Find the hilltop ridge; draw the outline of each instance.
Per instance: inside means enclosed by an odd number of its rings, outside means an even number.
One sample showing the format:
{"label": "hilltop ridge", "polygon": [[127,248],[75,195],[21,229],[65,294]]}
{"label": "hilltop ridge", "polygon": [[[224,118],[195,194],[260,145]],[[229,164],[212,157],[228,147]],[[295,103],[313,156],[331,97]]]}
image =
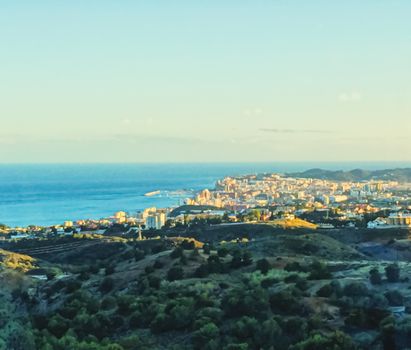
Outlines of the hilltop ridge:
{"label": "hilltop ridge", "polygon": [[313,168],[302,172],[286,173],[286,177],[311,178],[340,181],[355,181],[378,180],[385,180],[403,182],[411,182],[411,168],[401,168],[377,170],[354,169],[349,171],[337,170],[336,171],[317,168]]}

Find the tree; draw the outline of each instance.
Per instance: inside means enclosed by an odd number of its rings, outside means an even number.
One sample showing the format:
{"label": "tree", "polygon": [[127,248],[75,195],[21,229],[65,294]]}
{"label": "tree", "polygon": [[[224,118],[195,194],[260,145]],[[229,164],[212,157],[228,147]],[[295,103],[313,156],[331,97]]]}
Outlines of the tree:
{"label": "tree", "polygon": [[242,260],[241,251],[237,250],[235,250],[232,254],[232,259],[230,263],[231,267],[234,268],[238,268],[242,266]]}
{"label": "tree", "polygon": [[179,267],[171,267],[167,273],[167,278],[169,281],[173,281],[182,279],[184,275],[183,269]]}
{"label": "tree", "polygon": [[234,268],[238,268],[252,264],[253,259],[251,253],[247,250],[242,251],[240,250],[235,250],[232,254],[232,259],[230,263],[231,267]]}
{"label": "tree", "polygon": [[232,289],[224,296],[222,304],[225,312],[228,317],[254,316],[258,316],[262,313],[266,312],[269,307],[268,295],[266,290],[260,287],[254,287],[250,286],[250,288],[243,288],[239,287]]}
{"label": "tree", "polygon": [[150,274],[154,272],[155,269],[154,268],[152,265],[147,265],[144,270],[146,274]]}
{"label": "tree", "polygon": [[262,274],[267,274],[267,273],[271,267],[270,264],[267,259],[263,258],[263,259],[258,260],[256,264],[258,270],[260,270]]}
{"label": "tree", "polygon": [[294,262],[296,261],[289,263],[284,267],[284,270],[291,272],[291,271],[302,272],[307,272],[307,268],[301,266],[299,262]]}
{"label": "tree", "polygon": [[218,339],[220,333],[219,329],[214,323],[210,322],[200,328],[200,329],[193,333],[193,343],[195,348],[198,349],[203,349],[206,344],[211,340],[216,339]]}
{"label": "tree", "polygon": [[246,266],[251,265],[253,261],[251,252],[247,250],[246,249],[243,253],[243,259],[242,257],[243,263],[243,265]]}
{"label": "tree", "polygon": [[187,258],[185,254],[184,255],[184,251],[179,260],[180,264],[185,265],[187,265],[188,261],[187,263]]}
{"label": "tree", "polygon": [[195,242],[193,240],[189,240],[185,239],[181,244],[181,247],[185,250],[191,250],[195,249]]}
{"label": "tree", "polygon": [[211,246],[209,244],[205,244],[203,247],[203,253],[209,255],[211,251]]}
{"label": "tree", "polygon": [[298,298],[293,295],[292,290],[282,290],[271,295],[269,299],[270,304],[272,311],[276,313],[287,314],[303,313],[304,311],[303,307]]}
{"label": "tree", "polygon": [[154,270],[155,269],[162,269],[160,268],[164,267],[164,262],[162,260],[156,259],[153,265]]}
{"label": "tree", "polygon": [[105,275],[107,276],[113,274],[115,271],[115,267],[112,265],[110,265],[106,267],[105,270]]}
{"label": "tree", "polygon": [[56,276],[57,275],[56,271],[51,270],[46,273],[47,279],[49,281],[53,280]]}
{"label": "tree", "polygon": [[134,257],[135,261],[139,261],[143,259],[145,255],[144,251],[139,249],[136,249],[134,252]]}
{"label": "tree", "polygon": [[325,297],[327,298],[331,296],[333,292],[333,286],[332,288],[331,284],[327,284],[323,286],[317,291],[316,295],[320,297]]}
{"label": "tree", "polygon": [[228,253],[228,249],[224,247],[220,247],[222,248],[219,248],[217,252],[219,257],[223,257],[222,258],[226,257],[226,256]]}
{"label": "tree", "polygon": [[78,277],[79,280],[81,281],[85,281],[89,279],[90,277],[90,272],[88,271],[81,271]]}
{"label": "tree", "polygon": [[209,273],[208,264],[202,264],[195,270],[194,274],[196,277],[203,278],[208,276],[210,272]]}
{"label": "tree", "polygon": [[72,293],[81,288],[81,284],[82,283],[76,280],[70,280],[66,282],[66,289],[68,293]]}
{"label": "tree", "polygon": [[97,313],[99,311],[100,307],[100,301],[93,297],[89,299],[86,304],[86,308],[88,312],[88,313],[93,314]]}
{"label": "tree", "polygon": [[248,343],[231,343],[229,344],[222,349],[224,350],[248,350],[249,348],[249,347]]}
{"label": "tree", "polygon": [[132,311],[131,307],[134,299],[132,296],[128,295],[122,295],[117,298],[118,312],[121,315],[126,316],[130,315],[130,314]]}
{"label": "tree", "polygon": [[69,327],[68,323],[64,318],[59,315],[57,315],[52,317],[48,323],[47,329],[48,327],[49,332],[58,338],[62,337],[65,334]]}
{"label": "tree", "polygon": [[116,299],[114,297],[108,296],[102,300],[101,307],[104,310],[109,310],[115,308],[117,306]]}
{"label": "tree", "polygon": [[388,316],[390,317],[387,317],[381,321],[379,326],[380,328],[380,332],[383,344],[383,347],[385,350],[396,349],[396,337],[395,322],[396,322],[393,316]]}
{"label": "tree", "polygon": [[257,209],[255,209],[251,211],[248,216],[249,216],[249,220],[254,221],[259,221],[261,217],[261,211]]}
{"label": "tree", "polygon": [[277,322],[272,318],[264,321],[258,328],[256,333],[254,337],[256,345],[260,348],[268,348],[271,346],[275,345],[275,344],[282,332]]}
{"label": "tree", "polygon": [[316,260],[310,266],[310,272],[309,279],[312,280],[330,279],[332,276],[328,268],[328,266],[321,262]]}
{"label": "tree", "polygon": [[100,286],[100,290],[105,293],[109,292],[113,289],[114,285],[114,280],[112,278],[108,277],[107,277],[101,282]]}
{"label": "tree", "polygon": [[253,338],[254,335],[256,335],[258,330],[261,326],[257,320],[257,319],[253,317],[243,316],[235,323],[232,331],[236,337],[237,338],[242,340],[246,340],[250,338]]}
{"label": "tree", "polygon": [[155,276],[150,276],[148,277],[149,285],[150,287],[155,289],[159,289],[161,284],[161,279],[159,277]]}
{"label": "tree", "polygon": [[397,263],[388,265],[385,269],[385,273],[388,281],[394,283],[399,281],[400,275],[400,269]]}
{"label": "tree", "polygon": [[344,290],[344,294],[347,296],[354,297],[358,297],[367,296],[369,292],[367,287],[364,283],[356,281],[355,281],[345,285]]}
{"label": "tree", "polygon": [[395,290],[390,290],[385,293],[385,296],[391,306],[402,306],[403,304],[403,297],[402,295],[399,291]]}
{"label": "tree", "polygon": [[208,267],[208,271],[211,273],[221,273],[223,268],[220,259],[218,255],[210,255],[207,260]]}
{"label": "tree", "polygon": [[357,348],[353,343],[351,338],[345,334],[339,331],[337,331],[330,336],[326,336],[319,334],[315,334],[311,336],[307,339],[289,348],[295,350],[314,350],[321,349],[344,350],[353,350]]}
{"label": "tree", "polygon": [[376,268],[372,268],[369,273],[370,276],[369,276],[371,284],[377,285],[382,283],[382,278],[380,273],[378,269]]}
{"label": "tree", "polygon": [[170,256],[173,260],[174,259],[181,258],[184,254],[183,249],[180,247],[175,248],[171,253]]}

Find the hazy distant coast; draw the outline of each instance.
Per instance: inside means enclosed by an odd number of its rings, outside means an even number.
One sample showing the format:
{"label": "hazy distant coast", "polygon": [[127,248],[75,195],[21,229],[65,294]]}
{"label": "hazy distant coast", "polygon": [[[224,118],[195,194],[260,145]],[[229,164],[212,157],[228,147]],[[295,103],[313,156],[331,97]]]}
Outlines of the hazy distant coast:
{"label": "hazy distant coast", "polygon": [[[226,176],[233,176],[242,174],[271,173],[282,173],[291,176],[311,177],[332,176],[344,179],[347,173],[352,174],[351,169],[362,168],[362,172],[401,168],[406,169],[410,173],[411,164],[394,162],[337,163],[317,162],[274,162],[270,163],[254,163],[150,164],[0,164],[0,221],[10,226],[51,225],[68,220],[76,220],[82,218],[98,218],[107,216],[119,210],[133,211],[151,206],[166,207],[179,205],[178,191],[182,189],[199,190],[206,188],[212,188],[217,180]],[[169,191],[176,195],[147,197],[143,194],[154,190]],[[303,171],[307,169],[328,169],[316,174],[312,171]]]}
{"label": "hazy distant coast", "polygon": [[286,173],[289,177],[312,178],[340,181],[358,181],[381,180],[390,181],[407,182],[411,182],[411,168],[401,168],[391,169],[375,170],[355,169],[347,171],[341,170],[335,170],[337,171],[315,168],[317,169],[311,169],[301,172]]}

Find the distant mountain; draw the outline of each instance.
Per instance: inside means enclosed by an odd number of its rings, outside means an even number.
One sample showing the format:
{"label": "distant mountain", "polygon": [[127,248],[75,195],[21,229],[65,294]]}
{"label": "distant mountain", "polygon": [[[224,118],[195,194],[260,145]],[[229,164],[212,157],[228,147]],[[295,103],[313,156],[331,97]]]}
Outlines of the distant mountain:
{"label": "distant mountain", "polygon": [[356,169],[348,171],[341,171],[343,170],[334,171],[326,170],[322,169],[316,168],[301,172],[291,173],[287,173],[286,176],[290,177],[311,178],[331,180],[340,181],[354,181],[377,180],[388,180],[402,182],[411,182],[411,168],[402,168],[379,170],[373,170],[373,171],[361,169]]}

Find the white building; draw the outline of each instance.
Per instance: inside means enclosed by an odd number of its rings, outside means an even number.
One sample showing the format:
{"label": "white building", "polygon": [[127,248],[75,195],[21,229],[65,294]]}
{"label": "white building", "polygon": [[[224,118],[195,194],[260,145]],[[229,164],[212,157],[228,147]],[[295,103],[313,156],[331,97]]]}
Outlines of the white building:
{"label": "white building", "polygon": [[145,221],[146,229],[160,229],[164,226],[166,221],[166,217],[165,213],[161,212],[157,212],[153,214],[148,216],[147,216]]}
{"label": "white building", "polygon": [[380,217],[375,220],[368,223],[367,226],[369,228],[375,229],[402,228],[411,228],[411,215],[410,213],[402,212],[398,212],[396,213],[391,213],[388,218],[382,218]]}

